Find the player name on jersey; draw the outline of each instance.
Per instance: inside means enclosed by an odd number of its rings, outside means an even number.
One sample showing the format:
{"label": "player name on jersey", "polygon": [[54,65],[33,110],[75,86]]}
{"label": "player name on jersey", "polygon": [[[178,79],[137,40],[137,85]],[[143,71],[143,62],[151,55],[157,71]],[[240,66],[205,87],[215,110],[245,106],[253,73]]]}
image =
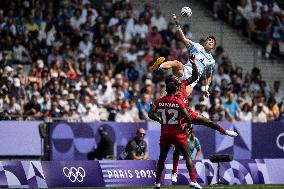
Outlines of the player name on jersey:
{"label": "player name on jersey", "polygon": [[179,105],[174,103],[166,103],[160,102],[159,105],[161,107],[166,107],[175,108],[179,108]]}

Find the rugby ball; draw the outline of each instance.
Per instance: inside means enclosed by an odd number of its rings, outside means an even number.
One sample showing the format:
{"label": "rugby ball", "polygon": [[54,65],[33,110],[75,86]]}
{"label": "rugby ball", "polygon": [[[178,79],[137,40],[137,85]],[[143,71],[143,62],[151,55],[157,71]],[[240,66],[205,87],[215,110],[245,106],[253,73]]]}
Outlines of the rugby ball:
{"label": "rugby ball", "polygon": [[181,10],[181,15],[184,17],[190,17],[192,14],[191,8],[189,7],[183,7]]}

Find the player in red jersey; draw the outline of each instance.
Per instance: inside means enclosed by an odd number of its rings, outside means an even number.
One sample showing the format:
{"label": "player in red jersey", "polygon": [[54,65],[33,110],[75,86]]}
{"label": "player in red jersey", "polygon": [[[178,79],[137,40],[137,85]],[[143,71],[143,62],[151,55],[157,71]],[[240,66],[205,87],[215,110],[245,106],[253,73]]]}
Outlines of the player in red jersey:
{"label": "player in red jersey", "polygon": [[190,117],[184,103],[180,98],[175,96],[178,86],[174,82],[170,82],[166,84],[166,89],[167,95],[155,101],[154,102],[148,114],[149,118],[160,123],[161,124],[160,147],[160,154],[157,166],[156,176],[155,189],[159,189],[161,185],[161,179],[163,170],[165,165],[164,163],[166,159],[168,153],[172,144],[178,148],[185,158],[187,167],[191,181],[190,185],[200,189],[202,188],[196,181],[194,166],[190,157],[189,147],[183,125],[185,119],[190,124]]}
{"label": "player in red jersey", "polygon": [[[187,86],[194,82],[195,82],[198,77],[198,72],[197,67],[194,60],[195,59],[194,55],[192,55],[189,62],[191,63],[192,69],[192,77],[190,77],[186,80],[180,81],[177,76],[173,75],[168,76],[166,79],[166,84],[172,82],[174,82],[178,87],[178,89],[175,95],[177,97],[181,99],[184,103],[190,116],[191,122],[191,123],[199,125],[203,125],[211,128],[218,131],[222,134],[225,134],[229,136],[234,137],[239,136],[236,132],[228,130],[226,130],[222,127],[216,123],[200,115],[196,112],[194,112],[190,107],[189,109],[188,99]],[[173,182],[177,182],[177,172],[179,157],[179,153],[180,155],[178,148],[175,148],[175,150],[173,156],[173,166],[172,175],[171,177]],[[182,124],[186,124],[184,119]]]}
{"label": "player in red jersey", "polygon": [[[221,134],[226,135],[233,137],[239,136],[238,135],[235,131],[227,130],[226,130],[222,127],[216,123],[200,115],[196,112],[195,113],[192,109],[188,108],[187,94],[186,90],[186,86],[190,84],[191,82],[190,80],[180,81],[176,76],[172,75],[171,75],[166,78],[166,84],[169,83],[174,82],[178,87],[179,85],[179,89],[176,93],[176,97],[177,96],[183,100],[187,109],[187,110],[190,115],[191,123],[194,124],[199,125],[203,125],[211,128],[212,129],[219,131]],[[173,161],[172,180],[173,182],[177,182],[177,170],[179,158],[179,149],[177,148],[176,147],[173,156]],[[194,63],[192,60],[191,62],[193,66],[192,66],[194,69]]]}

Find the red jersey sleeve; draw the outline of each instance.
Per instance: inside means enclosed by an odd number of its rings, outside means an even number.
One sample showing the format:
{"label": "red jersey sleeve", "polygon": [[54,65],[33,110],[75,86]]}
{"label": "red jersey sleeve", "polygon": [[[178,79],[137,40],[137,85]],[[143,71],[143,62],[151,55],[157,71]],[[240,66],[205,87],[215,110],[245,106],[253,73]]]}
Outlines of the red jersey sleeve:
{"label": "red jersey sleeve", "polygon": [[158,103],[159,99],[157,101],[156,99],[153,103],[153,105],[156,109],[158,107]]}
{"label": "red jersey sleeve", "polygon": [[179,106],[181,109],[186,108],[185,103],[183,102],[184,101],[179,98],[177,98],[177,103],[178,101]]}

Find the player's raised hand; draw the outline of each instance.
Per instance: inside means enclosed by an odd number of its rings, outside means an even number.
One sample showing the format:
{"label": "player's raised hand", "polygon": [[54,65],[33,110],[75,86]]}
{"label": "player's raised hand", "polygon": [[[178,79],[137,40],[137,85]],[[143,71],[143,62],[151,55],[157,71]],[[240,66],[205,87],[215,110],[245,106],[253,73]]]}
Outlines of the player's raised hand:
{"label": "player's raised hand", "polygon": [[173,21],[177,21],[177,16],[174,14],[172,14],[172,17]]}
{"label": "player's raised hand", "polygon": [[195,64],[195,55],[191,55],[189,59],[189,60],[191,64]]}

